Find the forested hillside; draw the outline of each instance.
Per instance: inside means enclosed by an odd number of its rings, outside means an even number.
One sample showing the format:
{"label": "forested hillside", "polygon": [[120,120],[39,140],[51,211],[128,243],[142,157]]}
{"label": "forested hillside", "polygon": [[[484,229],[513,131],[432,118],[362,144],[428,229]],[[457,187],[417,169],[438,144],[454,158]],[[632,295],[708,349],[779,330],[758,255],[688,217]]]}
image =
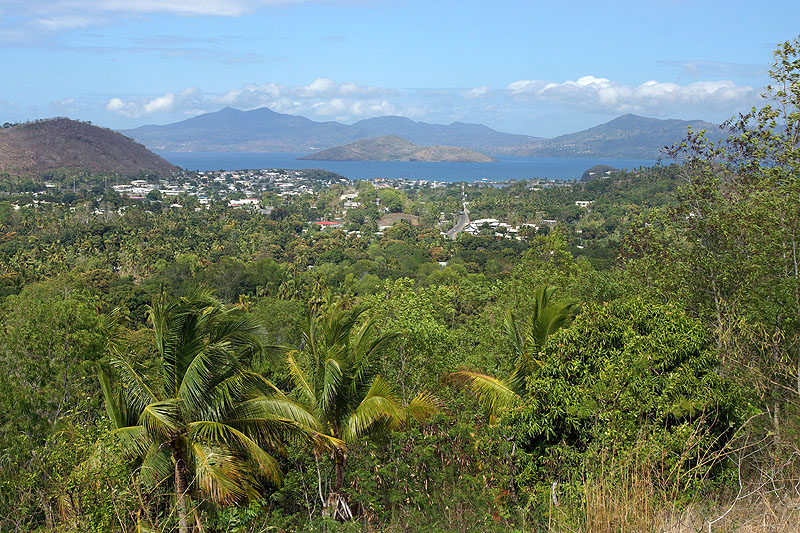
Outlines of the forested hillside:
{"label": "forested hillside", "polygon": [[672,150],[678,162],[561,185],[543,180],[463,187],[472,220],[483,220],[473,234],[444,237],[462,206],[462,187],[346,181],[326,174],[293,195],[279,186],[264,188],[256,203],[244,204],[233,180],[223,197],[224,176],[189,174],[187,182],[220,184],[213,197],[122,194],[98,174],[67,190],[52,175],[43,182],[5,185],[0,200],[0,531],[664,531],[793,531],[800,520],[798,435],[800,398],[800,273],[797,252],[800,210],[800,40],[777,49],[766,107],[728,123],[729,140],[715,144],[696,131]]}

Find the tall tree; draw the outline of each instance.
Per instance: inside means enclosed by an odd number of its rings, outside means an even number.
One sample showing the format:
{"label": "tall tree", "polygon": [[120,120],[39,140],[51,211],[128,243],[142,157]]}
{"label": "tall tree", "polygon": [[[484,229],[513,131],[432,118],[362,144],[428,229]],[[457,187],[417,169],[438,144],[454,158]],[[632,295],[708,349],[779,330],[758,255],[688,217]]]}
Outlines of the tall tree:
{"label": "tall tree", "polygon": [[121,381],[118,387],[104,370],[99,373],[108,411],[116,435],[127,452],[142,459],[142,471],[156,474],[158,479],[174,479],[179,528],[182,533],[190,531],[190,504],[195,495],[221,505],[258,495],[265,481],[278,485],[283,477],[280,468],[270,451],[277,449],[289,438],[310,440],[317,420],[252,369],[252,365],[263,360],[269,351],[261,327],[239,308],[223,306],[206,291],[195,290],[181,297],[169,299],[162,295],[154,302],[149,315],[159,359],[157,375],[142,374],[126,355],[124,346],[113,344],[112,364]]}
{"label": "tall tree", "polygon": [[338,303],[324,303],[309,313],[303,336],[303,351],[291,351],[287,357],[289,370],[301,403],[316,417],[317,424],[330,437],[318,451],[329,450],[333,456],[335,472],[333,489],[324,505],[326,514],[340,519],[351,519],[352,515],[342,490],[345,470],[345,446],[378,431],[402,424],[409,419],[421,420],[437,410],[435,398],[428,393],[418,393],[407,405],[403,405],[391,384],[380,374],[377,362],[379,355],[389,347],[398,334],[377,331],[377,322],[374,318],[364,318],[368,308],[364,306],[349,309]]}

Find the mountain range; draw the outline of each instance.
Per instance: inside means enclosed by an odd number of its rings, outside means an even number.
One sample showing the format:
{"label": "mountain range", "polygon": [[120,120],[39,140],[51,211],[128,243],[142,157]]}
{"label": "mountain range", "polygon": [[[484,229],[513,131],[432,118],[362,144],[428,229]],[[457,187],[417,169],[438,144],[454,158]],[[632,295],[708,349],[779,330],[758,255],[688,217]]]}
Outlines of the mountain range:
{"label": "mountain range", "polygon": [[360,140],[388,135],[397,135],[416,144],[457,146],[485,151],[510,146],[526,144],[538,140],[534,137],[499,132],[479,124],[454,123],[449,125],[430,124],[396,116],[370,118],[348,125],[332,121],[316,122],[304,117],[278,113],[264,107],[246,112],[226,107],[220,111],[197,116],[180,122],[159,126],[151,125],[120,131],[153,149],[160,151],[240,151],[263,152],[308,152],[350,143]]}
{"label": "mountain range", "polygon": [[248,111],[226,108],[219,111],[202,115],[167,125],[149,125],[120,131],[155,151],[291,152],[299,153],[320,150],[380,136],[395,135],[419,145],[441,145],[466,148],[494,155],[518,156],[656,158],[663,147],[681,141],[690,125],[695,130],[706,129],[712,139],[721,137],[717,125],[702,121],[663,120],[628,114],[586,130],[550,139],[500,132],[483,125],[457,122],[447,125],[424,123],[397,116],[388,116],[365,119],[350,125],[331,121],[317,122],[301,116],[278,113],[264,107]]}

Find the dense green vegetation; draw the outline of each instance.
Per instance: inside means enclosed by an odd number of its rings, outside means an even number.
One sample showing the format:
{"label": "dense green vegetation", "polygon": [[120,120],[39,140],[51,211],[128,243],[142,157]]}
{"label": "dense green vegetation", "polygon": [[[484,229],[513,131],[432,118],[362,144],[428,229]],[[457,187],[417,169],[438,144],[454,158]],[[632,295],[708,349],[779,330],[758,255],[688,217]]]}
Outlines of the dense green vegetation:
{"label": "dense green vegetation", "polygon": [[[800,221],[800,40],[776,51],[768,105],[729,122],[730,140],[712,145],[697,131],[673,149],[682,162],[552,188],[522,181],[505,187],[467,186],[471,216],[539,224],[512,240],[488,227],[450,242],[440,234],[440,214],[458,211],[462,187],[389,189],[364,182],[282,197],[268,190],[261,201],[274,207],[270,214],[224,206],[168,208],[158,196],[132,202],[99,185],[35,193],[17,183],[0,201],[0,526],[3,531],[593,531],[663,530],[672,527],[791,530],[799,522],[796,494],[800,396],[800,271],[797,254]],[[351,190],[362,206],[348,212],[340,230],[321,229],[311,222],[341,213],[341,196]],[[376,235],[378,220],[386,211],[415,215],[419,225],[402,221]]]}

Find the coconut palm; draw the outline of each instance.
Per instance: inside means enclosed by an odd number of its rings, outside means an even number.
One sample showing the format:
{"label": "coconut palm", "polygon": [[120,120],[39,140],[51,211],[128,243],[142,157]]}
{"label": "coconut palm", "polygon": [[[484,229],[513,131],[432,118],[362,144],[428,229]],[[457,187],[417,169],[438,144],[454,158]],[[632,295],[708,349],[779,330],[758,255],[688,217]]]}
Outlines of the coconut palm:
{"label": "coconut palm", "polygon": [[349,520],[352,516],[341,490],[344,482],[345,446],[376,432],[399,426],[412,419],[420,421],[437,410],[437,402],[431,394],[420,393],[406,405],[402,403],[391,384],[380,375],[376,360],[398,335],[394,333],[377,333],[377,322],[374,317],[365,319],[366,307],[347,308],[340,303],[326,304],[309,313],[303,335],[303,350],[288,353],[287,359],[289,370],[299,402],[312,412],[328,437],[315,452],[328,451],[332,453],[335,470],[333,490],[324,504],[326,515]]}
{"label": "coconut palm", "polygon": [[189,532],[189,500],[196,495],[219,504],[234,502],[259,494],[265,482],[280,484],[283,474],[270,451],[279,449],[288,438],[311,440],[317,420],[261,376],[250,369],[252,364],[263,360],[268,351],[262,328],[239,308],[225,307],[203,290],[198,290],[179,298],[157,298],[149,313],[158,354],[158,371],[154,376],[141,373],[126,355],[123,345],[112,345],[112,365],[121,382],[118,387],[103,370],[100,379],[115,435],[126,452],[142,459],[142,474],[145,479],[174,479],[180,532]]}
{"label": "coconut palm", "polygon": [[507,311],[504,318],[504,329],[512,347],[514,358],[514,367],[508,376],[504,379],[466,370],[454,373],[453,377],[458,381],[465,383],[476,396],[479,402],[489,416],[491,423],[495,423],[501,411],[525,394],[527,378],[535,368],[537,355],[543,348],[549,336],[560,329],[569,325],[577,314],[581,303],[573,300],[562,303],[550,301],[557,288],[553,286],[541,285],[535,289],[533,310],[530,321],[523,330],[511,309]]}

